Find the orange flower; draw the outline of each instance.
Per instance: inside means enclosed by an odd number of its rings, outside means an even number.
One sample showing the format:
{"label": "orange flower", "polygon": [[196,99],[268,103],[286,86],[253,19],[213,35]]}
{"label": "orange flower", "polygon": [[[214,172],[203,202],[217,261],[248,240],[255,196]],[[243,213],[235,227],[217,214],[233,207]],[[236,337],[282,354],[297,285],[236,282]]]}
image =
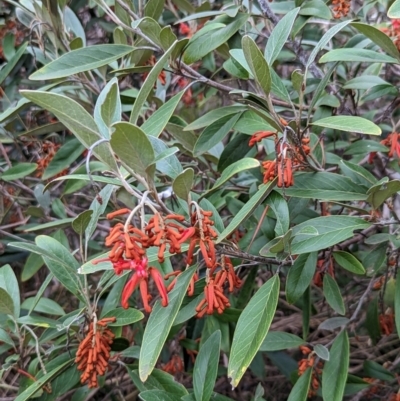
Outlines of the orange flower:
{"label": "orange flower", "polygon": [[275,139],[277,134],[278,133],[271,131],[257,131],[257,132],[253,134],[249,142],[249,146],[252,146],[263,139],[271,136],[275,136]]}
{"label": "orange flower", "polygon": [[338,19],[345,16],[349,13],[350,9],[350,0],[333,0],[332,2],[334,14],[334,19]]}

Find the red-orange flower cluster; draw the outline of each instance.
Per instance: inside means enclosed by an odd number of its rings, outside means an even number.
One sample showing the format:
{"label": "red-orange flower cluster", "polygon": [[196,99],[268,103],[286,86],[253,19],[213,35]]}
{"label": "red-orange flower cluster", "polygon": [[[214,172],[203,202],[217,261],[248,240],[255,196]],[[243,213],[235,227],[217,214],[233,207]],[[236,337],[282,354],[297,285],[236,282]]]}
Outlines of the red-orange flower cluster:
{"label": "red-orange flower cluster", "polygon": [[350,10],[350,0],[332,0],[333,9],[334,13],[334,19],[338,19],[342,17],[347,16]]}
{"label": "red-orange flower cluster", "polygon": [[163,366],[162,370],[173,375],[184,371],[184,365],[183,361],[181,357],[177,355],[173,355],[168,363],[167,363]]}
{"label": "red-orange flower cluster", "polygon": [[393,41],[398,50],[400,50],[400,19],[393,19],[391,23],[391,26],[382,28],[380,28],[380,30],[390,37],[393,38]]}
{"label": "red-orange flower cluster", "polygon": [[292,146],[287,143],[282,143],[282,140],[279,140],[276,132],[268,131],[257,131],[251,138],[249,142],[249,146],[252,146],[264,138],[273,136],[275,141],[275,148],[277,157],[273,160],[267,160],[262,162],[262,166],[264,170],[264,175],[263,182],[266,183],[278,177],[277,187],[288,187],[294,185],[293,171],[304,169],[305,157],[310,153],[309,138],[303,138],[302,141],[301,147],[296,146]]}
{"label": "red-orange flower cluster", "polygon": [[106,370],[108,367],[108,361],[110,357],[111,344],[113,343],[114,335],[107,327],[108,324],[116,321],[115,317],[100,319],[95,323],[90,323],[89,330],[84,340],[80,344],[76,355],[75,362],[77,365],[77,369],[82,372],[81,379],[82,384],[87,382],[89,388],[93,388],[98,387],[98,376],[104,375]]}
{"label": "red-orange flower cluster", "polygon": [[317,262],[316,270],[314,276],[313,281],[316,286],[321,287],[323,286],[323,278],[326,273],[330,275],[333,278],[335,278],[334,270],[334,266],[332,257],[328,257],[330,258],[326,261],[325,258],[319,259]]}
{"label": "red-orange flower cluster", "polygon": [[298,375],[301,376],[308,368],[312,368],[312,374],[311,385],[309,390],[308,397],[312,397],[315,396],[319,387],[319,383],[318,376],[321,375],[322,370],[321,369],[321,362],[316,366],[314,366],[315,362],[315,356],[312,352],[311,349],[305,346],[300,346],[300,349],[303,354],[309,357],[301,359],[298,363]]}
{"label": "red-orange flower cluster", "polygon": [[[37,161],[38,167],[36,171],[36,177],[42,177],[43,174],[45,170],[49,164],[56,154],[57,150],[60,148],[60,144],[56,144],[52,142],[48,141],[45,141],[42,146],[42,150],[43,152],[39,159]],[[65,174],[64,171],[62,175],[65,175],[66,171],[65,170]]]}
{"label": "red-orange flower cluster", "polygon": [[385,139],[381,141],[381,145],[382,144],[390,148],[388,155],[390,157],[397,155],[398,159],[400,156],[400,133],[392,132],[394,133],[389,134]]}
{"label": "red-orange flower cluster", "polygon": [[384,314],[380,314],[379,316],[379,320],[380,328],[382,334],[387,336],[393,333],[394,329],[394,314],[391,308],[388,308],[385,312]]}

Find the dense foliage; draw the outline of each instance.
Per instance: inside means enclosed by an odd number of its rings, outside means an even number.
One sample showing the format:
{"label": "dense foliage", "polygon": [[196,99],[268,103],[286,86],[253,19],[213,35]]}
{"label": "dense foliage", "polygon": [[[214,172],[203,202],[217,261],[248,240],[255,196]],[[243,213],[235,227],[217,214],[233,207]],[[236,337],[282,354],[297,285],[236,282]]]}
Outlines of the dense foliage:
{"label": "dense foliage", "polygon": [[397,376],[400,372],[400,281],[395,280],[399,264],[400,184],[399,82],[400,72],[400,1],[298,0],[292,1],[84,0],[0,0],[0,225],[2,253],[0,257],[0,395],[1,400],[142,400],[146,401],[303,400],[400,400]]}

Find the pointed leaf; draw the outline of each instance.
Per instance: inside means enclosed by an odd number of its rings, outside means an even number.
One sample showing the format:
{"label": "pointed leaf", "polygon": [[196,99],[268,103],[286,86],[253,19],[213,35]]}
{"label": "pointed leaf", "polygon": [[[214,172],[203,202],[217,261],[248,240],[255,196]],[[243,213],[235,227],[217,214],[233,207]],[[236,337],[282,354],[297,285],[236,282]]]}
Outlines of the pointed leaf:
{"label": "pointed leaf", "polygon": [[343,251],[333,251],[333,256],[335,260],[340,266],[349,271],[356,274],[363,275],[365,274],[365,269],[361,262],[350,253]]}
{"label": "pointed leaf", "polygon": [[4,81],[10,74],[13,69],[25,52],[26,49],[28,45],[28,42],[24,42],[26,43],[22,44],[12,57],[8,62],[0,71],[0,86]]}
{"label": "pointed leaf", "polygon": [[329,351],[325,346],[321,344],[318,344],[314,346],[314,351],[318,357],[326,361],[329,361],[330,357],[330,353]]}
{"label": "pointed leaf", "polygon": [[[53,93],[37,91],[31,91],[25,90],[20,92],[23,96],[54,114],[79,140],[87,149],[96,142],[102,139],[98,132],[97,126],[92,116],[79,104],[75,101],[65,96]],[[93,152],[98,159],[109,165],[114,172],[118,170],[116,163],[108,143],[103,143],[96,147]]]}
{"label": "pointed leaf", "polygon": [[194,182],[194,170],[191,168],[187,168],[178,175],[173,182],[173,185],[172,185],[174,193],[180,198],[186,201],[188,201],[189,194],[193,186]]}
{"label": "pointed leaf", "polygon": [[286,286],[286,297],[289,303],[293,304],[301,297],[306,290],[310,284],[315,272],[318,254],[315,252],[308,254],[304,254],[297,257],[294,263],[290,269],[288,274]]}
{"label": "pointed leaf", "polygon": [[70,76],[79,73],[99,68],[108,64],[132,52],[135,48],[130,46],[111,44],[101,44],[87,47],[71,51],[63,55],[57,59],[49,63],[31,75],[28,79],[35,80],[44,80],[61,78]]}
{"label": "pointed leaf", "polygon": [[11,167],[6,170],[0,175],[0,179],[4,181],[9,181],[18,180],[25,177],[29,175],[37,169],[38,165],[35,163],[17,163]]}
{"label": "pointed leaf", "polygon": [[289,395],[289,397],[287,401],[306,401],[308,398],[308,394],[310,386],[313,368],[307,368],[307,369],[300,377],[296,382]]}
{"label": "pointed leaf", "polygon": [[295,335],[289,333],[278,331],[269,331],[263,342],[260,347],[259,351],[275,351],[284,350],[292,348],[297,348],[305,343],[305,341],[299,337]]}
{"label": "pointed leaf", "polygon": [[349,362],[349,342],[346,330],[344,330],[336,338],[330,350],[330,360],[325,363],[322,374],[322,396],[324,401],[342,401],[348,372]]}
{"label": "pointed leaf", "polygon": [[14,305],[13,300],[6,290],[0,287],[0,313],[14,316]]}
{"label": "pointed leaf", "polygon": [[18,282],[17,278],[13,269],[9,264],[0,267],[0,288],[3,288],[11,297],[12,302],[14,307],[11,314],[17,319],[20,315],[20,294]]}
{"label": "pointed leaf", "polygon": [[233,387],[236,387],[259,349],[263,341],[267,334],[276,310],[279,294],[280,281],[278,275],[275,275],[265,283],[256,293],[249,302],[241,314],[239,318],[233,338],[232,345],[228,367],[228,376],[232,379],[231,383]]}
{"label": "pointed leaf", "polygon": [[337,283],[334,278],[332,278],[329,274],[325,274],[323,281],[323,292],[328,303],[338,314],[344,315],[346,311],[342,296],[341,297],[340,289]]}
{"label": "pointed leaf", "polygon": [[93,210],[86,210],[78,215],[73,221],[72,223],[72,227],[77,234],[82,235],[90,222],[93,212]]}
{"label": "pointed leaf", "polygon": [[142,176],[146,176],[146,170],[154,161],[154,151],[150,142],[146,135],[139,127],[127,122],[119,122],[112,126],[115,130],[112,135],[110,143],[113,150],[125,165],[134,170],[134,171]]}
{"label": "pointed leaf", "polygon": [[320,63],[335,62],[339,61],[358,62],[383,63],[399,63],[396,59],[387,55],[370,50],[365,49],[345,48],[331,50],[324,54],[319,60]]}
{"label": "pointed leaf", "polygon": [[252,72],[254,77],[266,95],[270,94],[271,86],[271,75],[269,66],[267,62],[264,58],[260,50],[257,45],[251,37],[247,35],[242,38],[242,46],[246,60]]}
{"label": "pointed leaf", "polygon": [[197,356],[196,359],[193,371],[193,384],[194,394],[196,401],[209,401],[212,394],[217,375],[220,354],[221,336],[221,331],[217,330],[207,339],[201,347]]}
{"label": "pointed leaf", "polygon": [[382,132],[380,128],[372,122],[366,119],[360,117],[354,116],[332,116],[313,122],[312,125],[321,127],[334,129],[348,132],[352,132],[371,135],[381,135]]}
{"label": "pointed leaf", "polygon": [[400,0],[395,0],[390,7],[388,11],[388,17],[391,18],[400,18]]}
{"label": "pointed leaf", "polygon": [[197,267],[193,266],[189,269],[184,271],[178,278],[174,288],[169,294],[169,303],[167,307],[162,307],[158,300],[155,305],[147,323],[143,336],[142,344],[140,352],[139,365],[139,373],[141,381],[146,381],[154,368],[168,335],[177,314],[184,298],[191,279]]}
{"label": "pointed leaf", "polygon": [[277,220],[276,225],[274,230],[277,236],[282,236],[288,231],[289,227],[289,211],[287,203],[283,196],[274,190],[268,197],[266,203],[272,210]]}
{"label": "pointed leaf", "polygon": [[102,315],[102,318],[110,317],[114,317],[117,319],[114,323],[109,323],[108,326],[112,327],[125,326],[139,321],[143,319],[144,317],[143,313],[136,309],[132,308],[125,309],[121,308],[116,308]]}

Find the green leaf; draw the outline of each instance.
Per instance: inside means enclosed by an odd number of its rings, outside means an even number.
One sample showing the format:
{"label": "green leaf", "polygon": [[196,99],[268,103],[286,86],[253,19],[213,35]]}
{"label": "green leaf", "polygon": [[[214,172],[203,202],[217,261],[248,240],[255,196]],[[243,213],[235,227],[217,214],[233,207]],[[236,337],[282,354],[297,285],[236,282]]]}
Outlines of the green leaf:
{"label": "green leaf", "polygon": [[173,188],[174,193],[180,198],[186,201],[188,201],[189,194],[193,186],[194,182],[194,170],[191,168],[187,168],[178,175],[173,182],[172,186]]}
{"label": "green leaf", "polygon": [[78,215],[73,221],[72,223],[72,227],[76,233],[82,236],[87,227],[90,222],[93,212],[93,210],[86,210]]}
{"label": "green leaf", "polygon": [[346,311],[342,296],[341,297],[340,289],[335,279],[330,276],[329,274],[325,274],[323,281],[323,292],[326,299],[329,305],[338,313],[345,316]]}
{"label": "green leaf", "polygon": [[196,359],[193,371],[193,384],[194,394],[196,401],[209,401],[212,394],[217,375],[220,354],[221,336],[221,331],[217,330],[207,339],[201,347],[197,356]]}
{"label": "green leaf", "polygon": [[79,265],[76,259],[71,254],[69,250],[67,249],[55,239],[44,235],[37,236],[35,241],[37,246],[50,253],[56,257],[59,261],[50,258],[43,252],[42,256],[45,263],[49,269],[64,287],[83,301],[85,299],[81,293],[82,283],[81,279],[77,272]]}
{"label": "green leaf", "polygon": [[150,17],[154,19],[154,20],[158,20],[160,17],[163,11],[164,7],[164,0],[149,0],[146,4],[144,8],[144,14],[146,17]]}
{"label": "green leaf", "polygon": [[24,54],[28,44],[28,42],[24,42],[26,43],[22,44],[12,57],[8,62],[0,71],[0,86],[4,81],[10,74],[12,70],[16,65],[22,56]]}
{"label": "green leaf", "polygon": [[14,316],[14,305],[13,300],[6,290],[0,287],[0,313],[2,313]]}
{"label": "green leaf", "polygon": [[347,270],[355,274],[364,275],[365,273],[365,269],[361,262],[351,254],[347,252],[343,251],[334,251],[333,256],[336,262],[337,263],[342,267]]}
{"label": "green leaf", "polygon": [[225,239],[229,235],[236,230],[238,226],[244,222],[254,211],[258,206],[273,189],[275,184],[276,180],[260,185],[259,189],[242,208],[234,217],[230,223],[225,229],[219,236],[216,243],[219,243]]}
{"label": "green leaf", "polygon": [[342,61],[355,62],[385,63],[399,63],[396,59],[387,55],[370,50],[365,49],[347,48],[341,48],[332,50],[326,53],[320,58],[319,62],[322,63]]}
{"label": "green leaf", "polygon": [[47,80],[68,77],[74,74],[92,70],[107,65],[120,58],[132,52],[135,48],[126,45],[106,44],[101,44],[87,47],[71,51],[63,55],[57,59],[47,64],[37,71],[32,74],[28,79],[35,80]]}
{"label": "green leaf", "polygon": [[400,338],[400,280],[397,276],[396,280],[395,289],[394,304],[395,322],[396,326],[397,334]]}
{"label": "green leaf", "polygon": [[[235,18],[231,18],[224,16],[215,20],[215,23],[222,21],[225,25],[224,27],[215,29],[207,32],[202,35],[195,36],[191,38],[184,54],[184,63],[191,64],[197,61],[226,42],[245,24],[248,18],[248,14],[238,13]],[[201,34],[202,30],[208,29],[207,25],[197,32]]]}
{"label": "green leaf", "polygon": [[159,137],[166,126],[175,110],[181,99],[185,91],[185,89],[174,96],[164,104],[154,113],[142,124],[141,128],[146,134],[150,136]]}
{"label": "green leaf", "polygon": [[0,328],[0,341],[6,344],[8,344],[14,347],[14,343],[11,337],[10,336],[4,329]]}
{"label": "green leaf", "polygon": [[366,360],[363,365],[363,369],[364,373],[370,377],[386,381],[391,381],[396,377],[391,372],[378,363],[372,360]]}
{"label": "green leaf", "polygon": [[351,132],[372,135],[381,135],[382,132],[380,128],[372,122],[366,119],[360,117],[354,116],[332,116],[313,122],[312,125],[321,127],[334,129],[349,132]]}
{"label": "green leaf", "polygon": [[33,311],[46,314],[62,316],[65,315],[63,308],[57,303],[51,299],[42,297],[36,302],[36,297],[31,297],[26,299],[25,299],[21,306],[21,308],[29,311]]}
{"label": "green leaf", "polygon": [[145,102],[147,98],[153,89],[154,85],[157,80],[158,76],[162,71],[165,65],[169,58],[172,51],[173,51],[177,42],[176,40],[166,52],[163,55],[154,66],[144,82],[134,103],[133,106],[130,117],[130,123],[135,125]]}
{"label": "green leaf", "polygon": [[388,82],[378,76],[374,75],[362,75],[349,80],[346,83],[343,87],[343,89],[347,89],[366,90],[370,89],[375,86],[380,85],[390,85]]}
{"label": "green leaf", "polygon": [[210,111],[196,120],[185,127],[183,131],[190,131],[200,129],[205,127],[228,115],[233,115],[244,112],[248,109],[244,106],[232,105],[234,106],[221,107]]}
{"label": "green leaf", "polygon": [[207,127],[204,130],[200,135],[197,140],[194,147],[193,152],[196,157],[208,151],[224,139],[227,134],[231,131],[240,117],[241,113],[232,115],[228,115],[212,123]]}
{"label": "green leaf", "polygon": [[326,361],[329,361],[330,357],[330,353],[329,351],[325,346],[321,344],[318,344],[314,346],[314,351],[318,357]]}
{"label": "green leaf", "polygon": [[400,0],[395,0],[390,7],[388,11],[388,17],[391,18],[400,18]]}
{"label": "green leaf", "polygon": [[343,173],[351,179],[355,183],[359,185],[369,186],[376,183],[377,179],[367,170],[363,167],[353,163],[344,160],[340,160],[339,165]]}
{"label": "green leaf", "polygon": [[224,169],[220,177],[216,181],[213,187],[205,194],[208,194],[215,190],[221,186],[235,175],[242,171],[246,171],[250,169],[255,168],[260,166],[260,162],[253,158],[242,158],[244,159],[238,160]]}
{"label": "green leaf", "polygon": [[52,159],[42,175],[42,180],[46,180],[58,174],[64,170],[69,169],[76,160],[82,154],[85,149],[83,145],[79,143],[78,139],[74,138],[67,142],[60,148]]}
{"label": "green leaf", "polygon": [[307,369],[297,380],[289,395],[289,397],[287,401],[306,401],[308,398],[308,394],[310,386],[313,368],[308,368]]}
{"label": "green leaf", "polygon": [[177,282],[174,288],[169,294],[169,303],[167,307],[162,307],[160,302],[156,302],[148,321],[144,332],[140,354],[139,365],[139,372],[140,378],[143,382],[147,380],[153,369],[161,352],[170,330],[184,298],[191,279],[197,267],[193,265],[190,269],[186,270],[178,277]]}
{"label": "green leaf", "polygon": [[303,4],[300,11],[300,15],[309,16],[330,20],[332,18],[332,14],[330,8],[326,5],[324,1],[320,0],[310,0]]}
{"label": "green leaf", "polygon": [[146,135],[139,127],[127,122],[119,122],[112,126],[115,130],[112,135],[110,143],[112,148],[114,151],[124,164],[142,176],[146,177],[146,170],[154,161],[154,151],[150,142]]}
{"label": "green leaf", "polygon": [[266,95],[270,94],[271,88],[271,76],[270,69],[268,64],[257,45],[251,37],[246,35],[242,40],[242,46],[246,60],[252,72],[254,77]]}
{"label": "green leaf", "polygon": [[302,254],[321,250],[337,244],[353,236],[354,230],[362,230],[368,228],[371,224],[359,218],[351,216],[324,216],[308,220],[294,227],[293,228],[293,239],[291,245],[291,250],[292,254]]}
{"label": "green leaf", "polygon": [[296,18],[299,12],[300,8],[295,8],[287,13],[278,23],[274,28],[271,33],[268,39],[264,55],[269,65],[272,65],[279,55],[281,51],[289,36]]}
{"label": "green leaf", "polygon": [[11,314],[16,318],[20,316],[20,294],[18,281],[13,269],[9,264],[0,267],[0,288],[4,289],[10,296],[12,303],[14,307]]}
{"label": "green leaf", "polygon": [[72,364],[73,360],[69,360],[61,364],[54,369],[49,372],[41,377],[37,380],[24,391],[16,397],[14,401],[26,401],[33,398],[32,397],[35,393],[42,389],[45,384],[51,380],[56,377],[71,364]]}
{"label": "green leaf", "polygon": [[322,396],[324,401],[342,401],[348,372],[349,362],[349,342],[346,330],[343,330],[337,337],[333,343],[330,352],[330,360],[325,363],[322,374]]}
{"label": "green leaf", "polygon": [[[315,272],[318,255],[315,251],[314,253],[304,254],[297,257],[293,265],[290,267],[287,279],[286,286],[286,297],[289,303],[293,304],[300,298],[309,286],[313,277]],[[262,255],[262,250],[260,252]]]}
{"label": "green leaf", "polygon": [[[352,22],[352,20],[347,20],[340,23],[336,24],[326,32],[317,44],[311,53],[307,61],[306,68],[308,70],[310,66],[315,60],[320,50],[324,48],[330,42],[332,38],[346,26]],[[305,72],[305,76],[307,75]]]}
{"label": "green leaf", "polygon": [[124,326],[132,324],[141,320],[144,318],[144,314],[138,310],[131,308],[125,309],[121,308],[117,308],[107,312],[102,318],[111,317],[116,317],[116,322],[107,324],[112,327]]}
{"label": "green leaf", "polygon": [[283,196],[274,190],[267,198],[266,203],[272,210],[277,220],[274,231],[277,236],[282,236],[288,231],[289,227],[289,211],[287,203]]}
{"label": "green leaf", "polygon": [[[25,90],[20,92],[23,96],[54,114],[79,140],[87,149],[96,142],[102,139],[98,132],[97,126],[91,115],[79,104],[75,101],[65,96],[53,93],[37,91],[31,91]],[[118,170],[116,163],[108,143],[102,143],[95,148],[93,152],[95,156],[109,166],[114,171]]]}
{"label": "green leaf", "polygon": [[384,201],[400,191],[400,180],[394,180],[388,181],[388,177],[385,177],[369,189],[367,193],[368,195],[367,200],[373,207],[375,209],[379,208],[384,202]]}
{"label": "green leaf", "polygon": [[4,181],[11,181],[20,179],[25,177],[29,175],[37,169],[38,165],[35,163],[16,163],[15,165],[11,167],[6,170],[0,175],[0,179]]}
{"label": "green leaf", "polygon": [[318,172],[314,173],[306,172],[302,172],[295,175],[295,183],[292,187],[286,188],[284,192],[287,196],[335,201],[365,200],[367,197],[365,188],[356,184],[349,178],[338,174],[326,172]]}
{"label": "green leaf", "polygon": [[279,291],[280,283],[278,275],[275,275],[265,283],[256,293],[249,302],[241,314],[239,318],[233,338],[231,351],[228,366],[228,376],[232,379],[231,383],[233,387],[236,387],[259,349],[268,332],[271,323],[275,313],[279,296]]}
{"label": "green leaf", "polygon": [[152,390],[148,390],[140,392],[139,396],[141,400],[146,401],[181,401],[181,396],[176,394],[165,391],[165,390],[154,389]]}
{"label": "green leaf", "polygon": [[115,77],[108,82],[99,95],[97,99],[94,111],[94,119],[99,129],[101,136],[106,139],[110,139],[110,129],[111,125],[121,120],[122,107],[120,98],[120,94],[118,84],[118,79]]}
{"label": "green leaf", "polygon": [[259,351],[275,351],[284,350],[292,348],[297,348],[305,343],[305,341],[299,337],[295,335],[289,333],[278,331],[269,331],[267,335],[261,345]]}

